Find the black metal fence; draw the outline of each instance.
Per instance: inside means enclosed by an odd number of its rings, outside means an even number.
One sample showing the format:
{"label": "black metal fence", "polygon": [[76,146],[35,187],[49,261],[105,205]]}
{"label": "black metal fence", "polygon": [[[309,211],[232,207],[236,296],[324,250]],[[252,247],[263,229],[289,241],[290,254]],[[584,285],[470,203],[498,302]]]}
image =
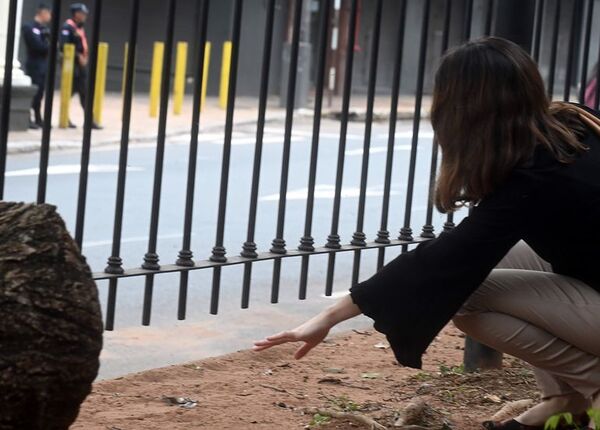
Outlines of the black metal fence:
{"label": "black metal fence", "polygon": [[[261,78],[247,234],[239,255],[227,256],[224,245],[236,92],[241,25],[244,13],[244,0],[234,0],[231,64],[220,181],[216,236],[211,255],[204,259],[194,259],[192,244],[193,206],[198,193],[196,183],[201,113],[202,74],[211,0],[200,0],[200,18],[196,36],[198,53],[195,57],[194,93],[185,197],[183,240],[177,260],[169,264],[159,264],[157,242],[163,174],[167,119],[177,0],[165,0],[165,43],[148,249],[140,267],[122,267],[121,248],[127,174],[128,152],[139,16],[144,0],[130,0],[130,21],[125,79],[122,124],[114,222],[106,228],[113,228],[112,251],[104,271],[94,274],[95,279],[109,281],[105,328],[113,330],[119,278],[143,277],[145,281],[142,324],[150,324],[155,276],[170,272],[179,272],[178,319],[186,319],[189,274],[191,270],[208,269],[213,271],[210,313],[218,313],[222,270],[229,265],[244,265],[241,307],[248,307],[253,265],[257,261],[273,260],[271,303],[278,301],[283,258],[300,257],[299,299],[306,298],[310,257],[317,254],[328,254],[325,294],[332,295],[336,255],[340,252],[354,253],[352,283],[358,282],[362,250],[377,249],[377,267],[383,266],[386,248],[400,246],[405,250],[411,245],[436,237],[431,199],[427,207],[425,225],[417,232],[412,222],[415,175],[425,82],[425,75],[432,8],[442,7],[443,25],[441,51],[435,54],[437,59],[449,47],[452,15],[458,0],[422,0],[420,31],[414,103],[413,128],[404,209],[404,221],[398,235],[389,231],[401,226],[389,225],[389,214],[400,85],[403,79],[405,38],[408,0],[400,0],[397,33],[393,36],[396,48],[389,111],[389,125],[380,226],[378,232],[364,232],[364,226],[370,149],[375,99],[383,0],[375,0],[368,72],[368,89],[356,227],[353,233],[339,231],[346,143],[348,127],[359,0],[350,0],[350,18],[348,27],[335,185],[330,233],[320,246],[313,236],[313,217],[323,98],[327,80],[327,58],[330,45],[334,0],[320,0],[318,16],[318,41],[314,82],[314,110],[309,168],[307,174],[308,192],[304,222],[304,235],[287,243],[284,231],[291,149],[302,8],[304,0],[293,1],[293,26],[282,159],[275,236],[270,249],[258,249],[255,240],[260,177],[272,51],[275,9],[280,0],[267,0]],[[600,54],[590,52],[595,0],[537,0],[531,34],[532,55],[537,60],[543,60],[549,94],[554,95],[556,69],[561,64],[567,64],[563,98],[570,99],[572,90],[577,89],[577,99],[583,103],[591,61]],[[103,0],[96,0],[93,4],[90,49],[90,75],[82,145],[75,237],[81,247],[83,240],[93,117],[94,84]],[[11,78],[17,7],[17,0],[10,0],[7,43],[0,128],[0,198],[3,198],[11,99]],[[44,122],[40,153],[37,202],[45,203],[50,149],[53,90],[46,93]],[[51,27],[49,66],[46,88],[54,89],[61,0],[53,0],[52,5],[55,18]],[[484,0],[483,34],[493,34],[498,1]],[[461,30],[463,41],[472,37],[474,0],[463,1],[464,26]],[[558,43],[561,17],[570,18],[566,58],[559,58]],[[430,167],[430,196],[435,180],[439,154],[434,144]],[[542,30],[549,10],[555,11],[550,33]],[[541,57],[542,38],[550,41],[550,52],[546,59]],[[454,218],[451,213],[437,231],[454,228]],[[344,243],[341,235],[351,235],[350,243]],[[595,94],[595,107],[598,108],[598,88]]]}

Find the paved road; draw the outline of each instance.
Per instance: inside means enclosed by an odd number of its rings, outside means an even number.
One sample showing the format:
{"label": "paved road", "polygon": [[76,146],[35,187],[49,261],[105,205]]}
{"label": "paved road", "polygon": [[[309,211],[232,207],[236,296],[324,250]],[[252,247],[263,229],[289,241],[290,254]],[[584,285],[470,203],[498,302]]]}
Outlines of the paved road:
{"label": "paved road", "polygon": [[[248,347],[253,339],[300,322],[333,300],[323,296],[326,256],[314,256],[311,261],[308,300],[297,301],[299,259],[288,259],[284,261],[279,305],[269,304],[272,262],[257,263],[253,273],[250,309],[240,310],[242,268],[237,266],[223,270],[219,316],[209,315],[211,270],[193,271],[190,280],[188,321],[176,321],[178,274],[156,276],[151,328],[140,327],[143,278],[124,279],[119,284],[115,332],[106,333],[101,377],[108,377]],[[102,271],[110,254],[118,156],[118,146],[94,148],[91,158],[89,189],[83,251],[94,271]],[[130,147],[123,236],[122,255],[126,267],[138,267],[146,250],[151,207],[155,149],[154,144],[135,144]],[[173,263],[181,246],[189,137],[171,139],[166,150],[161,205],[158,251],[162,263]],[[214,244],[223,136],[219,133],[202,135],[199,156],[193,235],[194,258],[207,259]],[[254,139],[254,130],[249,125],[236,128],[233,142],[225,240],[228,255],[238,255],[246,234]],[[267,250],[275,234],[284,124],[269,123],[266,129],[256,239],[260,250]],[[296,247],[303,230],[311,134],[311,123],[301,119],[296,123],[292,143],[285,234],[289,249]],[[330,228],[338,144],[339,123],[325,120],[321,134],[314,225],[314,236],[318,244],[324,244]],[[48,185],[48,202],[57,205],[70,230],[74,232],[80,154],[76,151],[58,151],[51,154]],[[339,234],[349,243],[356,224],[364,125],[352,123],[349,127]],[[379,227],[381,210],[387,137],[387,124],[375,124],[373,130],[364,232],[373,240]],[[397,232],[402,225],[412,125],[400,122],[398,127],[390,213],[390,231]],[[34,201],[36,194],[38,154],[10,155],[7,167],[6,200]],[[432,136],[430,124],[423,124],[419,146],[412,227],[418,234],[425,220]],[[335,291],[342,294],[348,289],[353,257],[345,252],[337,258]],[[361,274],[363,279],[375,270],[376,251],[364,252]],[[364,317],[351,322],[352,327],[369,326],[371,320]],[[106,282],[102,281],[99,286],[103,307],[106,299]],[[436,231],[443,223],[443,217],[435,215]],[[387,253],[389,259],[398,253],[395,248]]]}

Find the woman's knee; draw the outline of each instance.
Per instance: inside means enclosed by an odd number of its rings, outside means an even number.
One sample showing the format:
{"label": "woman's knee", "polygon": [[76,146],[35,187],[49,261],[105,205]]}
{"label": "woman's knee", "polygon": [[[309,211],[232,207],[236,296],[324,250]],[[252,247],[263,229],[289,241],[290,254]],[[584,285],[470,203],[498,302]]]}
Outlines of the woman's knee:
{"label": "woman's knee", "polygon": [[475,324],[475,319],[473,314],[463,309],[460,310],[452,319],[453,324],[461,331],[467,334],[472,331],[473,327]]}

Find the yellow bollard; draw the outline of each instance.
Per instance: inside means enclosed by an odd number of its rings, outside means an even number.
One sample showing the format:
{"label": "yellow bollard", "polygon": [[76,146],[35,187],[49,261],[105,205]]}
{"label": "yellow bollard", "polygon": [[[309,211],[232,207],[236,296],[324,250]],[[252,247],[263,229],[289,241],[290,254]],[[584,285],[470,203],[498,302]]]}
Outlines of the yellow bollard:
{"label": "yellow bollard", "polygon": [[155,42],[154,45],[151,76],[150,99],[150,117],[157,117],[159,104],[162,75],[162,67],[164,51],[164,42]]}
{"label": "yellow bollard", "polygon": [[96,74],[95,89],[93,112],[94,122],[97,124],[102,124],[102,113],[104,104],[106,84],[106,80],[109,44],[102,42],[98,44],[98,53]]}
{"label": "yellow bollard", "polygon": [[205,47],[204,55],[203,74],[201,101],[201,110],[203,110],[205,105],[207,89],[207,85],[209,73],[209,69],[211,49],[211,42],[206,42]]}
{"label": "yellow bollard", "polygon": [[173,102],[174,114],[177,115],[181,114],[183,106],[185,89],[186,72],[187,62],[188,42],[178,42],[177,47],[177,52],[175,73],[173,95]]}
{"label": "yellow bollard", "polygon": [[231,61],[232,41],[226,41],[223,45],[222,65],[221,70],[221,76],[219,96],[219,106],[223,109],[227,108],[227,103],[229,84],[229,80]]}
{"label": "yellow bollard", "polygon": [[69,124],[69,109],[72,92],[73,76],[74,72],[75,50],[74,44],[64,44],[63,55],[61,77],[61,95],[60,104],[59,127],[62,128],[68,128]]}
{"label": "yellow bollard", "polygon": [[124,99],[125,87],[126,78],[126,74],[128,63],[128,43],[126,42],[124,46],[124,59],[123,63],[122,82],[121,96],[123,100]]}

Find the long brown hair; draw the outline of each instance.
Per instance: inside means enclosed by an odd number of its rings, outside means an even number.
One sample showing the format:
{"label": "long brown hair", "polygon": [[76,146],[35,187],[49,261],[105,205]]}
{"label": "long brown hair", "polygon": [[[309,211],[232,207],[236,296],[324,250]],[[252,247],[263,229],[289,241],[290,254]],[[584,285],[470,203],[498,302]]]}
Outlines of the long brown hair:
{"label": "long brown hair", "polygon": [[476,204],[493,191],[505,180],[514,168],[526,162],[532,155],[537,145],[544,145],[560,162],[568,163],[574,160],[578,152],[586,149],[579,140],[586,131],[575,110],[566,104],[551,104],[546,95],[544,84],[534,61],[523,49],[508,40],[492,37],[486,37],[459,46],[445,55],[436,74],[435,80],[431,118],[436,140],[442,150],[442,159],[435,200],[436,205],[440,211],[452,211],[467,204]]}

